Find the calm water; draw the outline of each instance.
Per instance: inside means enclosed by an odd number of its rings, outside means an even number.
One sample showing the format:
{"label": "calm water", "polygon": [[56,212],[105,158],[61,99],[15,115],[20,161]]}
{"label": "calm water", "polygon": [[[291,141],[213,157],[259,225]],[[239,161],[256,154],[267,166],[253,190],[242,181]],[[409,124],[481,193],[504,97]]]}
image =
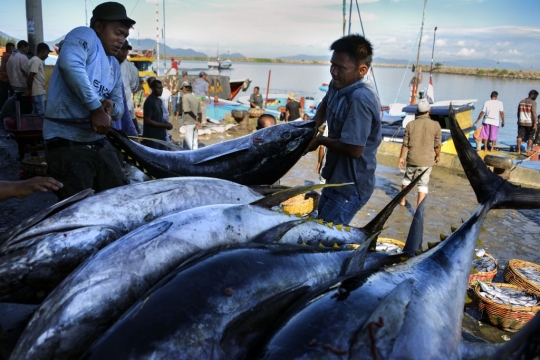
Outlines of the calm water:
{"label": "calm water", "polygon": [[[501,143],[515,144],[517,133],[517,107],[519,102],[528,96],[528,92],[532,89],[540,90],[539,82],[524,80],[506,80],[494,78],[441,74],[434,74],[433,78],[436,101],[444,100],[477,99],[473,113],[473,121],[475,121],[482,108],[484,101],[489,100],[490,91],[496,90],[499,94],[499,100],[503,102],[505,110],[506,124],[504,128],[500,128],[499,139]],[[319,85],[330,82],[329,65],[278,64],[264,63],[242,63],[233,61],[233,70],[221,70],[220,74],[229,76],[233,79],[251,78],[252,82],[250,89],[245,93],[239,95],[250,95],[254,86],[259,86],[264,97],[266,93],[269,73],[271,71],[269,91],[273,93],[285,93],[293,91],[299,96],[311,96],[318,100],[324,96],[324,92],[319,90]],[[408,84],[413,75],[412,71],[401,68],[375,67],[374,73],[382,105],[386,105],[394,102],[408,103],[409,97],[409,89]],[[206,61],[188,61],[182,60],[180,66],[181,70],[186,69],[191,73],[195,74],[201,70],[207,71]],[[429,76],[425,74],[421,89],[427,88]],[[162,61],[160,67],[160,74],[164,69]],[[170,66],[167,60],[167,68]]]}

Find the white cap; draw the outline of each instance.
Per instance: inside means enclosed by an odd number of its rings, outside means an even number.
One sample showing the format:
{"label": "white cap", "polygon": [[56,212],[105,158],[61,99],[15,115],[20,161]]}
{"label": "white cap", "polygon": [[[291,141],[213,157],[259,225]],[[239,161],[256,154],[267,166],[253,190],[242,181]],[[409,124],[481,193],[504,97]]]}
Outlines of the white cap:
{"label": "white cap", "polygon": [[418,110],[418,113],[424,113],[430,110],[430,105],[426,99],[422,99],[418,104],[417,106]]}

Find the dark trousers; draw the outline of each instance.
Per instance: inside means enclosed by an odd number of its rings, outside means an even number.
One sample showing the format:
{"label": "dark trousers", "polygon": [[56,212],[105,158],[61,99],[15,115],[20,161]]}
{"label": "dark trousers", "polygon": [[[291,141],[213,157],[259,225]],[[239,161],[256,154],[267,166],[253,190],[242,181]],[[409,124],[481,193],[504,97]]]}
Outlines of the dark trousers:
{"label": "dark trousers", "polygon": [[0,82],[0,112],[2,108],[2,107],[9,97],[10,94],[9,89],[10,91],[10,87],[9,83],[1,81]]}
{"label": "dark trousers", "polygon": [[61,201],[85,189],[91,188],[98,192],[128,184],[128,182],[114,149],[110,144],[100,145],[87,145],[71,142],[60,138],[59,140],[46,143],[46,157],[48,168],[48,174],[63,183],[63,187],[56,194]]}

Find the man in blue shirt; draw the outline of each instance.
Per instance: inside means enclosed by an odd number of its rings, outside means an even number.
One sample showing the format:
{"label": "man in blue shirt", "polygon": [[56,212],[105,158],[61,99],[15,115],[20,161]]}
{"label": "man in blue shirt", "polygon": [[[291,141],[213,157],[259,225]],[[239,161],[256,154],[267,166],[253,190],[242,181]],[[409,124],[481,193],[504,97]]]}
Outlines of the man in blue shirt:
{"label": "man in blue shirt", "polygon": [[124,6],[115,2],[105,2],[94,8],[89,27],[77,27],[67,34],[59,57],[50,81],[47,107],[43,127],[47,161],[49,174],[63,183],[64,187],[56,192],[60,200],[64,199],[88,188],[101,191],[123,185],[128,183],[114,150],[106,141],[105,136],[114,121],[122,118],[124,106],[120,65],[114,56],[122,47],[131,27],[136,22],[127,17]]}
{"label": "man in blue shirt", "polygon": [[382,139],[381,132],[380,105],[378,96],[370,80],[366,76],[372,63],[373,51],[371,43],[360,35],[354,34],[337,39],[329,48],[334,51],[331,60],[330,72],[332,77],[328,92],[314,116],[316,129],[320,127],[326,119],[329,132],[328,137],[314,137],[305,152],[316,150],[321,144],[327,148],[326,161],[321,173],[328,184],[352,183],[348,185],[323,189],[318,208],[318,217],[337,224],[349,224],[356,214],[367,202],[373,193],[375,185],[376,151]]}

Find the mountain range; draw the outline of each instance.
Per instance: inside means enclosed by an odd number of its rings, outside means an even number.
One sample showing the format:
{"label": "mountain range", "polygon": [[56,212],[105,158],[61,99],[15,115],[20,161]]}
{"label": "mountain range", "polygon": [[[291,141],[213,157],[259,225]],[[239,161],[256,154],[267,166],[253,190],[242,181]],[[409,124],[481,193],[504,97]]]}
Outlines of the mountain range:
{"label": "mountain range", "polygon": [[[458,67],[481,68],[493,68],[519,70],[525,69],[520,65],[515,63],[505,62],[499,62],[489,59],[469,59],[467,60],[437,61],[445,66]],[[187,57],[194,57],[209,58],[207,54],[190,49],[176,48],[172,48],[160,43],[160,55]],[[328,61],[330,61],[330,55],[312,55],[300,54],[292,56],[280,56],[275,59],[290,60]],[[134,49],[150,49],[154,47],[155,43],[155,39],[128,39]],[[407,60],[397,59],[374,58],[372,62],[382,64],[407,64]],[[245,58],[247,57],[239,53],[233,53],[231,54],[221,54],[219,55],[223,60],[228,58],[235,59]],[[53,45],[58,43],[64,38],[59,38],[53,41],[45,41],[52,48]],[[0,36],[7,38],[14,38],[11,36],[1,31]],[[429,65],[431,62],[420,62],[421,65]]]}

